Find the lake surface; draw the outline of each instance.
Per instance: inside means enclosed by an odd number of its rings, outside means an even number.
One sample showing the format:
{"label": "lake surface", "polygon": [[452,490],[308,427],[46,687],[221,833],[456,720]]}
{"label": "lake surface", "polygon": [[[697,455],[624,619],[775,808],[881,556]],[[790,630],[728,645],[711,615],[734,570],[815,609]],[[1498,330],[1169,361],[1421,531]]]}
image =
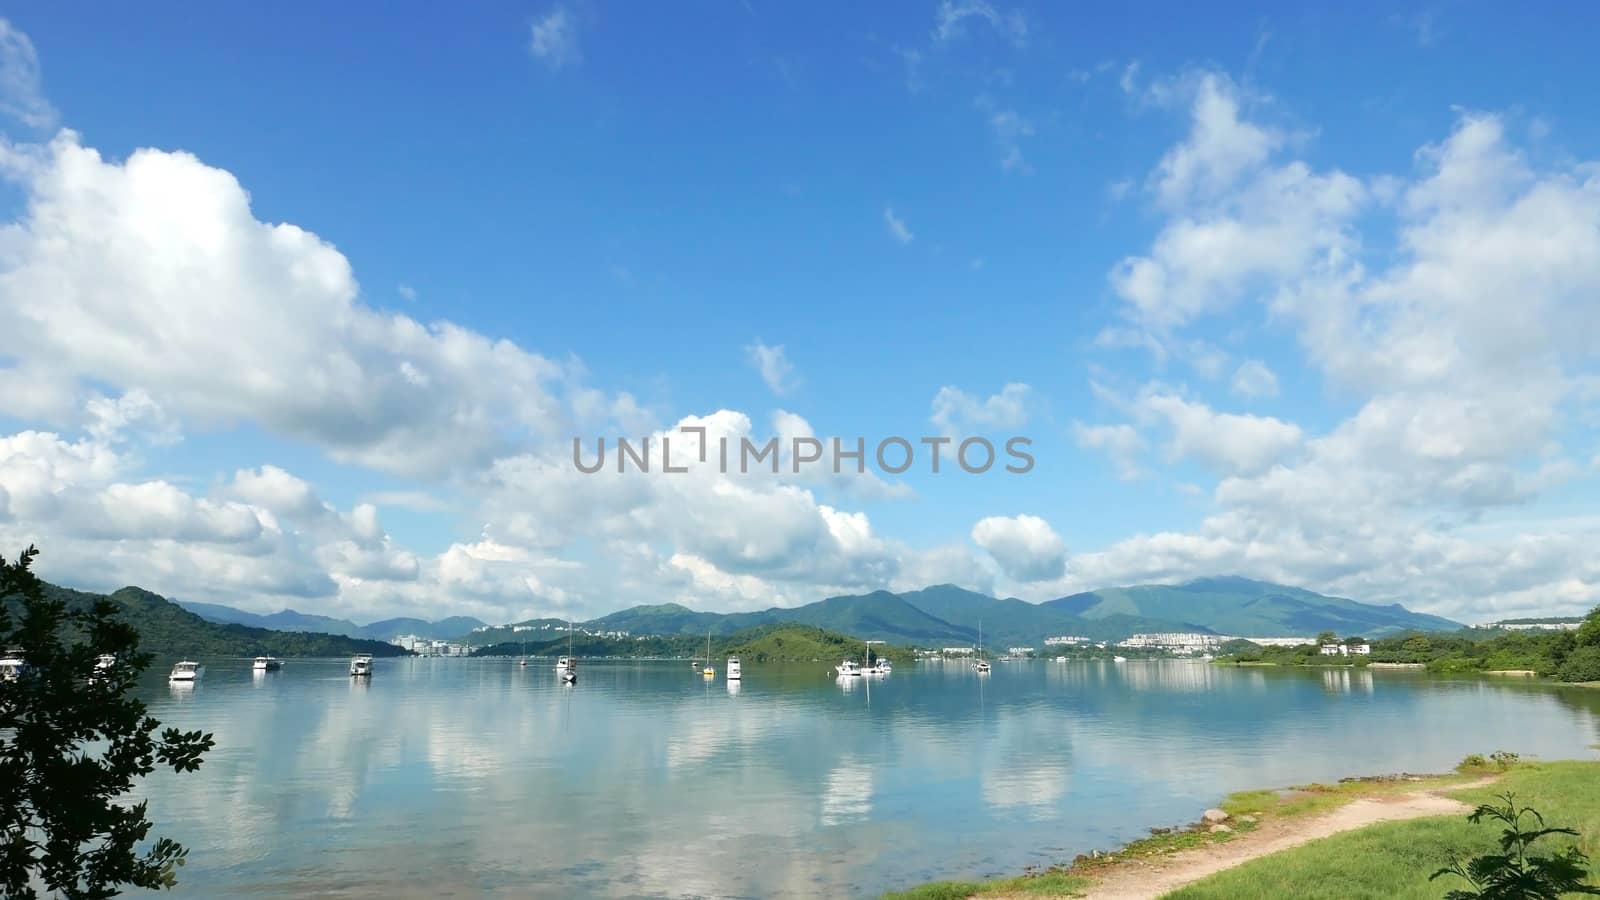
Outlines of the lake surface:
{"label": "lake surface", "polygon": [[176,838],[191,849],[175,896],[412,896],[773,897],[864,896],[934,878],[1009,874],[1142,836],[1149,826],[1192,821],[1229,791],[1391,771],[1445,771],[1467,753],[1506,749],[1544,758],[1591,758],[1600,734],[1600,691],[1537,685],[1511,679],[1442,680],[1396,671],[1296,671],[1219,667],[1197,662],[999,662],[981,679],[964,664],[905,664],[890,676],[840,685],[822,664],[746,667],[742,685],[706,681],[683,662],[588,662],[574,687],[559,684],[547,659],[522,668],[506,659],[379,659],[370,683],[349,679],[346,660],[289,660],[282,671],[254,676],[248,660],[211,660],[198,687],[170,688],[158,663],[139,690],[163,724],[214,732],[218,744],[195,775],[155,775],[144,784],[158,834]]}

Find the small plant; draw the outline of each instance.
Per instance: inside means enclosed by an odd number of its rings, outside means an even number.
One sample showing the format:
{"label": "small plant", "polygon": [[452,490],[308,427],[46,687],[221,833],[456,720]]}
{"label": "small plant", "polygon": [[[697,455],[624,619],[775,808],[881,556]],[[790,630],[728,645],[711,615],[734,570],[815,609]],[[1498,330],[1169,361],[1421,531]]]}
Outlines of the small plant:
{"label": "small plant", "polygon": [[1483,755],[1474,753],[1465,756],[1457,766],[1457,771],[1467,771],[1487,768],[1490,762]]}
{"label": "small plant", "polygon": [[1504,770],[1508,769],[1516,765],[1520,760],[1520,755],[1514,752],[1501,750],[1495,752],[1490,755],[1490,759],[1499,769]]}
{"label": "small plant", "polygon": [[[1537,840],[1553,835],[1580,836],[1575,829],[1560,827],[1547,827],[1540,812],[1529,807],[1518,807],[1513,793],[1499,795],[1505,805],[1481,804],[1467,819],[1479,825],[1486,817],[1506,824],[1499,841],[1501,853],[1483,855],[1464,861],[1452,853],[1450,865],[1433,873],[1430,881],[1445,875],[1455,875],[1469,882],[1473,890],[1451,890],[1444,900],[1557,900],[1567,894],[1600,895],[1600,887],[1587,885],[1588,858],[1578,847],[1570,846],[1550,856],[1534,855],[1528,851]],[[1524,817],[1531,818],[1537,827],[1527,831],[1523,828]]]}

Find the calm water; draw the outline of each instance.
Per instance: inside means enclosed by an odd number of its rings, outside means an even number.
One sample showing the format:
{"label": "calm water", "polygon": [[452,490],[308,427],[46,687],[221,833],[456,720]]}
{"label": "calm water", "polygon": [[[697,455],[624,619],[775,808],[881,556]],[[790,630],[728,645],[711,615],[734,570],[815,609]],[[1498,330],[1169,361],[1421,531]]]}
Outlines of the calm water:
{"label": "calm water", "polygon": [[1000,663],[982,680],[963,665],[904,665],[890,677],[842,687],[818,665],[746,668],[742,685],[705,681],[684,662],[590,663],[572,688],[558,684],[547,660],[520,669],[509,660],[380,659],[370,684],[348,679],[345,660],[288,661],[282,671],[254,677],[245,660],[210,660],[199,687],[169,688],[164,670],[150,672],[141,694],[164,724],[214,731],[218,744],[197,775],[154,777],[146,784],[158,830],[190,846],[179,896],[540,896],[562,889],[575,896],[863,896],[933,878],[1004,874],[1136,838],[1152,825],[1190,821],[1228,791],[1382,772],[1445,770],[1466,753],[1505,749],[1548,758],[1587,757],[1600,735],[1600,692],[1491,680],[1438,681],[1400,672],[1289,672],[1187,663]]}

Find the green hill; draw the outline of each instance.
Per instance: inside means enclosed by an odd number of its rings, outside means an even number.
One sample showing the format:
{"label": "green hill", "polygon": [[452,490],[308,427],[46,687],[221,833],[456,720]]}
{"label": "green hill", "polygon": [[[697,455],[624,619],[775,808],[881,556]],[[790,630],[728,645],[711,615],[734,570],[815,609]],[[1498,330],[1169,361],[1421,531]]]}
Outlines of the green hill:
{"label": "green hill", "polygon": [[[738,656],[744,662],[824,661],[832,664],[847,657],[865,662],[867,649],[862,639],[815,627],[781,624],[760,627],[731,636],[724,647],[716,652],[718,656]],[[909,649],[892,645],[875,645],[870,649],[875,656],[883,656],[895,662],[907,662],[915,657]]]}
{"label": "green hill", "polygon": [[[863,638],[805,625],[776,623],[744,629],[729,635],[713,636],[711,643],[711,658],[718,661],[734,654],[747,662],[808,661],[816,659],[835,662],[847,656],[862,660],[866,649]],[[478,648],[473,651],[473,656],[557,656],[570,654],[581,657],[705,658],[707,641],[703,635],[633,636],[626,638],[607,638],[586,634],[575,634],[570,644],[565,636],[535,642],[507,641]],[[914,655],[906,648],[874,644],[873,652],[897,661],[907,661]]]}
{"label": "green hill", "polygon": [[283,657],[345,656],[361,653],[383,656],[410,655],[407,651],[391,644],[327,634],[277,631],[235,624],[224,625],[211,622],[158,595],[136,587],[125,587],[109,595],[87,593],[46,584],[45,591],[73,606],[85,607],[105,595],[121,608],[123,617],[139,631],[141,649],[162,656],[244,656],[269,655]]}
{"label": "green hill", "polygon": [[1178,585],[1147,585],[1105,589],[1061,598],[1042,604],[1093,623],[1120,616],[1181,623],[1182,629],[1240,636],[1309,636],[1325,630],[1344,635],[1379,636],[1407,631],[1456,631],[1462,626],[1447,619],[1413,612],[1399,605],[1379,606],[1319,594],[1307,590],[1237,577],[1201,578]]}

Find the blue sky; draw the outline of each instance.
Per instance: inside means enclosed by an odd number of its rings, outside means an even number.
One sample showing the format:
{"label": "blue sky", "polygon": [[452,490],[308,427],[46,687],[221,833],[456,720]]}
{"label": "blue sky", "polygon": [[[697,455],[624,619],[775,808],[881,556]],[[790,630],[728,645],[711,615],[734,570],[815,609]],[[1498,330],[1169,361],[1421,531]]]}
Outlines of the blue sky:
{"label": "blue sky", "polygon": [[[181,597],[351,616],[587,614],[664,599],[717,610],[803,603],[830,593],[951,581],[1036,601],[1099,585],[1236,572],[1467,618],[1583,609],[1600,599],[1600,573],[1585,552],[1596,532],[1595,359],[1600,133],[1582,87],[1596,75],[1579,23],[1539,21],[1487,3],[1288,12],[1275,5],[1145,5],[1114,13],[955,0],[870,7],[736,3],[637,8],[597,3],[319,8],[308,5],[190,11],[13,5],[0,44],[5,142],[0,304],[18,327],[0,344],[0,540],[43,545],[46,575],[92,588],[134,583]],[[910,473],[902,478],[577,478],[566,463],[571,436],[659,432],[691,416],[732,434],[1031,436],[1038,465],[1025,476]]]}

